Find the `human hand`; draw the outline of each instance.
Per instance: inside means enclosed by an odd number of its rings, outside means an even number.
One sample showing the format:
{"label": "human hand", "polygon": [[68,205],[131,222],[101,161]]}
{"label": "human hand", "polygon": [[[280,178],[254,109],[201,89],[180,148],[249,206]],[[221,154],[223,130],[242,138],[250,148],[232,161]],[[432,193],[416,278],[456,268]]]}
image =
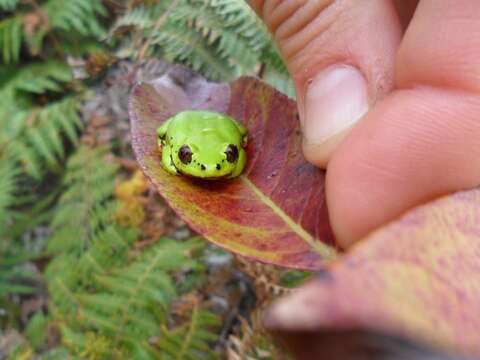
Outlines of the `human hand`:
{"label": "human hand", "polygon": [[444,194],[476,186],[480,181],[480,0],[366,0],[251,0],[251,5],[271,30],[295,84],[303,133],[303,149],[305,157],[314,164],[324,168],[327,164],[326,192],[332,226],[340,245],[349,246],[377,227],[397,217],[410,208]]}

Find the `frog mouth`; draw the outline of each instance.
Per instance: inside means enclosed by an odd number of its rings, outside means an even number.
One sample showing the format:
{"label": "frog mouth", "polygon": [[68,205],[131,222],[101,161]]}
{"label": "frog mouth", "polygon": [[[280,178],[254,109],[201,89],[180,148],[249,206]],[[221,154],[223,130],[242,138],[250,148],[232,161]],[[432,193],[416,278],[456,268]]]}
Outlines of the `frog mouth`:
{"label": "frog mouth", "polygon": [[176,166],[174,161],[172,155],[170,155],[171,164],[176,170],[179,175],[182,175],[193,179],[212,180],[219,180],[228,178],[232,173],[234,171],[232,171],[221,176],[203,176],[205,177],[200,176],[196,176],[188,174],[183,172]]}
{"label": "frog mouth", "polygon": [[192,176],[187,174],[183,174],[186,176],[197,179],[206,180],[219,180],[228,179],[228,178],[231,174],[231,172],[222,176],[216,176],[200,177]]}

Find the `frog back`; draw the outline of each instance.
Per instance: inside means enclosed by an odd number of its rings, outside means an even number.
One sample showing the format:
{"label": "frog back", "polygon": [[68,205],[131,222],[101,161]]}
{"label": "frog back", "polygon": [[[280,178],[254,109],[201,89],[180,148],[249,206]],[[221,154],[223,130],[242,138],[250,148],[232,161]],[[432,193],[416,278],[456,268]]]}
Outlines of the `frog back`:
{"label": "frog back", "polygon": [[175,142],[190,142],[208,144],[212,142],[233,142],[239,145],[243,139],[234,120],[228,116],[208,111],[195,111],[190,112],[186,111],[177,115],[168,128],[167,134],[176,134]]}

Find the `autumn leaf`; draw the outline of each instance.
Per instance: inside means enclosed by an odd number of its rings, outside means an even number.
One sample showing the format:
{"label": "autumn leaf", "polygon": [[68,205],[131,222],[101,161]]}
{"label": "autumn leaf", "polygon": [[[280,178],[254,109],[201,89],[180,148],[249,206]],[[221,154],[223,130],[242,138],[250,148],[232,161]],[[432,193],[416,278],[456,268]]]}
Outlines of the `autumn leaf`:
{"label": "autumn leaf", "polygon": [[[458,354],[480,357],[480,261],[480,189],[454,194],[417,208],[368,236],[327,267],[324,260],[335,258],[334,241],[328,222],[324,194],[324,173],[305,162],[300,149],[300,138],[295,104],[258,80],[243,78],[228,84],[202,84],[187,81],[169,82],[164,79],[157,83],[141,85],[134,89],[130,104],[134,150],[143,170],[174,209],[197,231],[211,241],[237,253],[265,262],[288,267],[322,271],[315,280],[284,298],[271,308],[267,317],[269,327],[287,342],[299,357],[345,358],[343,354],[357,354],[357,349],[407,356],[460,359]],[[249,130],[248,163],[246,171],[238,180],[221,182],[205,182],[169,175],[161,169],[154,131],[163,120],[184,109],[211,109],[224,112],[243,122]]]}
{"label": "autumn leaf", "polygon": [[[201,79],[178,76],[162,78],[150,84],[137,84],[131,95],[129,107],[134,152],[141,167],[173,209],[196,231],[212,242],[238,254],[264,262],[297,269],[316,270],[324,266],[325,260],[335,259],[334,239],[329,225],[324,190],[325,173],[305,161],[301,149],[301,140],[296,103],[259,80],[252,78],[242,78],[227,84],[214,84]],[[238,178],[226,181],[202,181],[168,174],[161,167],[155,129],[164,121],[178,112],[187,109],[207,109],[225,113],[243,123],[248,128],[247,166],[243,174]]]}
{"label": "autumn leaf", "polygon": [[[318,277],[293,295],[283,298],[270,309],[267,318],[269,326],[289,341],[302,340],[292,345],[295,350],[311,349],[310,356],[324,344],[333,351],[343,351],[353,328],[365,334],[386,334],[435,348],[480,358],[480,188],[448,196],[413,210],[398,220],[378,230],[363,240],[346,255]],[[337,334],[337,345],[325,343],[333,334]],[[379,337],[376,341],[377,346],[386,339]]]}

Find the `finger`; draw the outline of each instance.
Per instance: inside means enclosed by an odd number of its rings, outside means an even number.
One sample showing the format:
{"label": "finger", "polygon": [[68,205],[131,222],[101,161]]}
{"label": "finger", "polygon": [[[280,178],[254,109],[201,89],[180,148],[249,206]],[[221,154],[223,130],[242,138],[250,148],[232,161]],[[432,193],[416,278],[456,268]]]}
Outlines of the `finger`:
{"label": "finger", "polygon": [[480,92],[480,21],[479,17],[480,1],[476,0],[449,0],[443,1],[425,0],[420,2],[415,15],[405,36],[398,54],[397,81],[398,86],[404,88],[415,86],[418,84],[441,87],[449,87]]}
{"label": "finger", "polygon": [[393,72],[394,58],[401,35],[401,27],[391,0],[371,0],[367,1],[349,0],[321,0],[317,1],[299,0],[278,1],[274,0],[253,0],[252,5],[273,33],[283,58],[295,83],[303,132],[303,147],[306,158],[314,164],[324,167],[334,150],[356,122],[380,99],[391,90],[393,83]]}
{"label": "finger", "polygon": [[408,209],[438,196],[477,185],[480,181],[480,38],[480,23],[476,17],[480,12],[480,1],[443,1],[427,0],[421,1],[402,43],[398,54],[395,90],[372,110],[352,132],[334,155],[327,171],[327,197],[333,229],[342,245],[347,246],[364,236],[373,229],[395,218]]}

